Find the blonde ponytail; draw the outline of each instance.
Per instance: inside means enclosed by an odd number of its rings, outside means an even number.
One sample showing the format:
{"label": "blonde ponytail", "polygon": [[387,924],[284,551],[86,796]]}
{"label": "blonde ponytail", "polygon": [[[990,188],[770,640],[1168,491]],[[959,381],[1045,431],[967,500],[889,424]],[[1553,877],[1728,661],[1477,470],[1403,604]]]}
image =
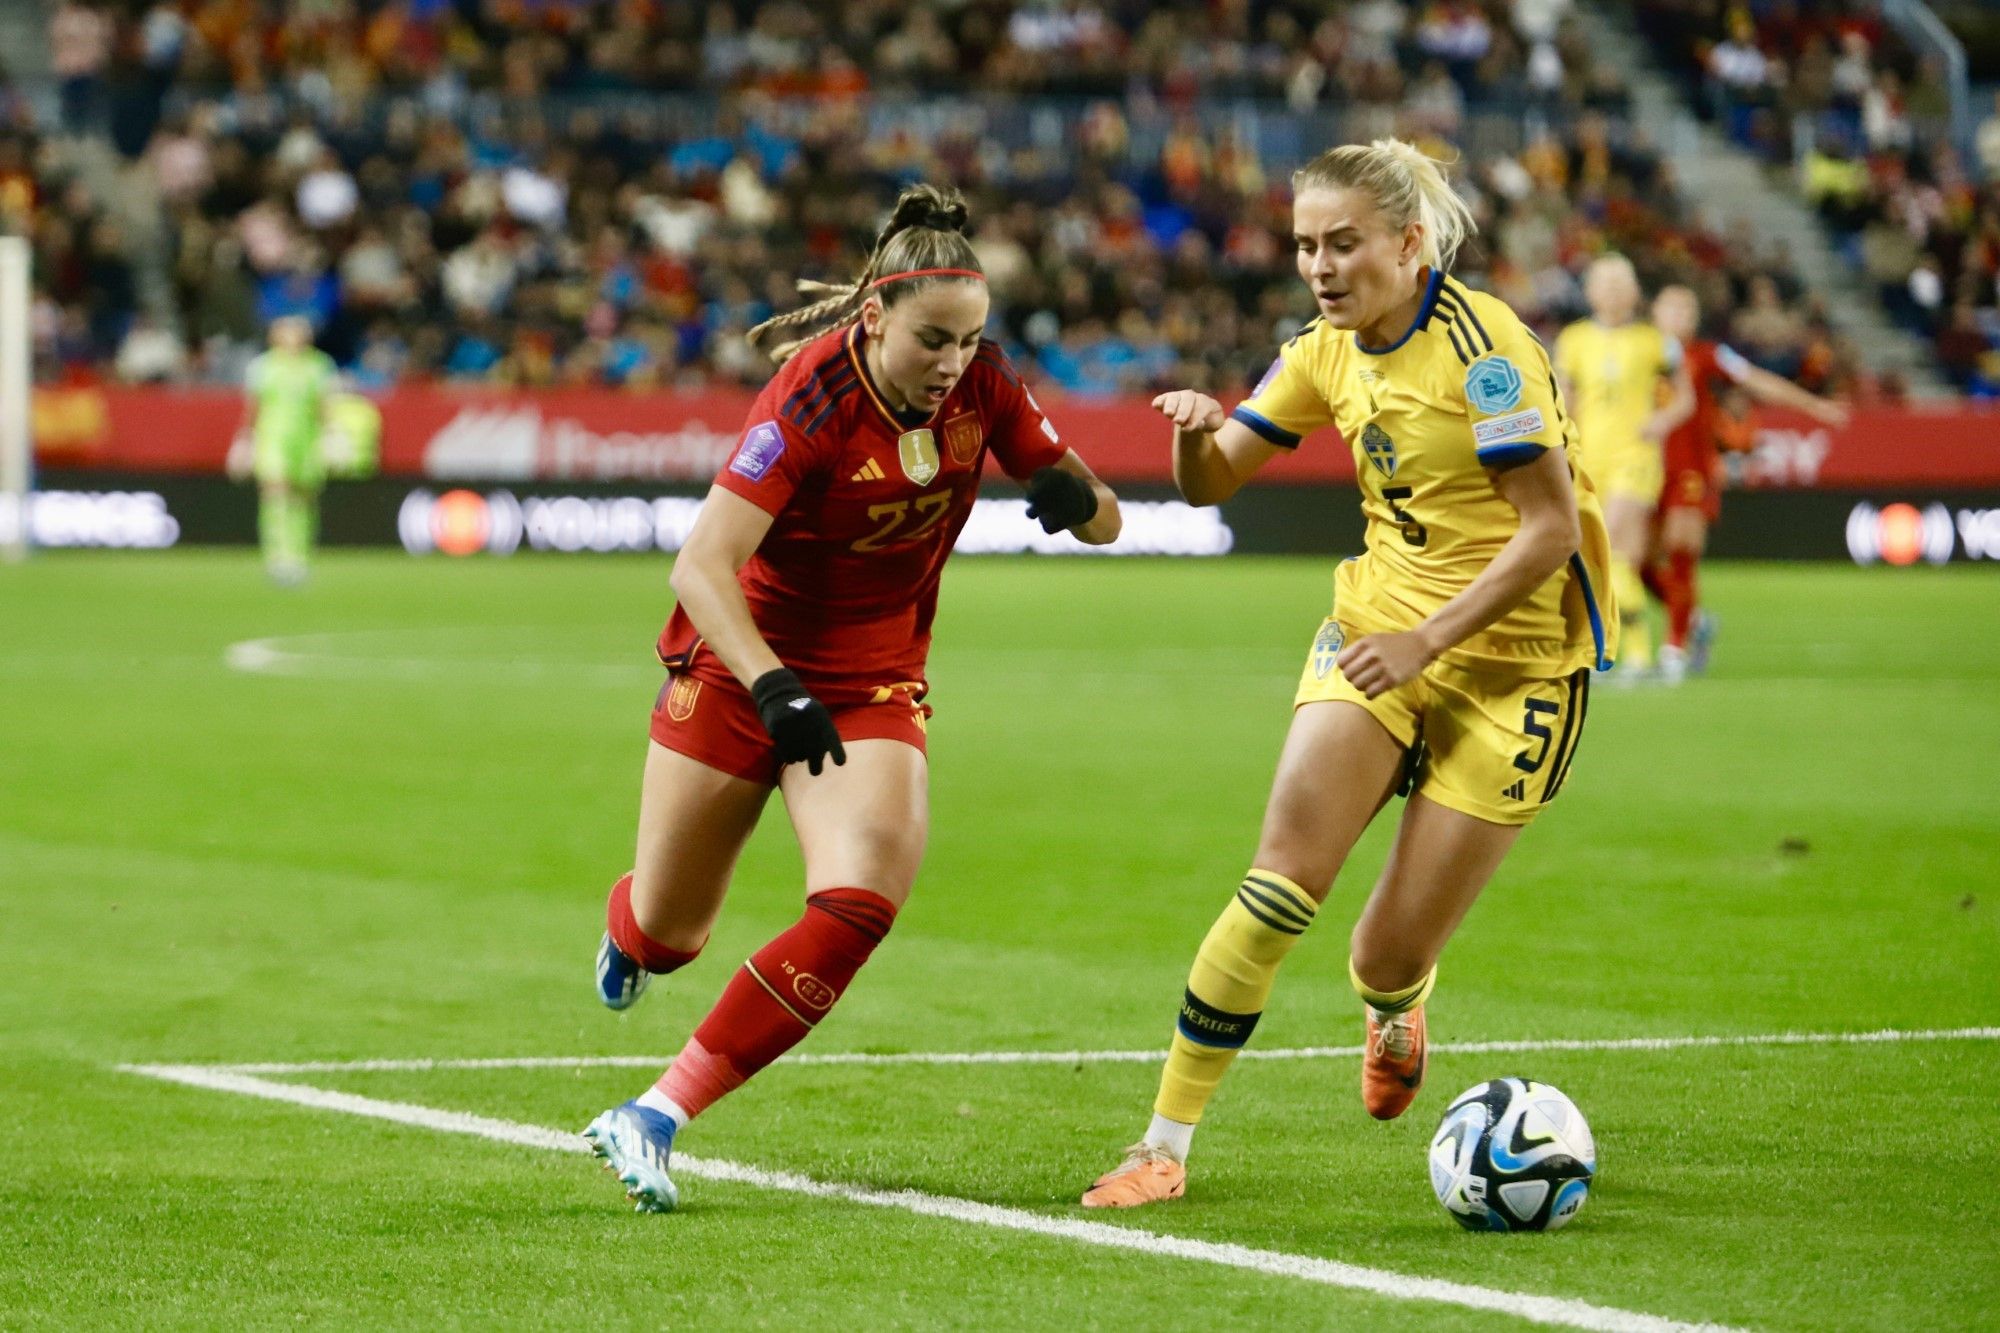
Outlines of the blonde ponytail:
{"label": "blonde ponytail", "polygon": [[1366,145],[1350,144],[1328,150],[1291,176],[1295,194],[1314,188],[1354,188],[1366,193],[1397,231],[1415,221],[1422,226],[1420,261],[1434,268],[1449,269],[1464,241],[1478,230],[1469,207],[1448,182],[1444,164],[1407,141],[1386,137]]}
{"label": "blonde ponytail", "polygon": [[[769,319],[747,331],[746,341],[781,364],[813,337],[856,321],[873,282],[886,275],[936,269],[983,272],[965,231],[970,213],[960,192],[919,183],[902,191],[875,241],[862,272],[851,285],[799,281],[799,291],[822,298],[799,309]],[[878,295],[885,307],[943,282],[968,280],[962,276],[923,276],[884,286]]]}

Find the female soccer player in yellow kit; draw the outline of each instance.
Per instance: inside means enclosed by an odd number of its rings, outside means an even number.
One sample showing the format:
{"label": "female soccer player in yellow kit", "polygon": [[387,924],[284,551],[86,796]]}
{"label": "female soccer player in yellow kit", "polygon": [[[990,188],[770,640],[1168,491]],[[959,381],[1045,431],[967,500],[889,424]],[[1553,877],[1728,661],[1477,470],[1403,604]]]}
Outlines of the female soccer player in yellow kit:
{"label": "female soccer player in yellow kit", "polygon": [[[1664,478],[1663,441],[1694,412],[1696,398],[1680,341],[1639,317],[1642,294],[1636,271],[1624,256],[1609,253],[1593,261],[1584,277],[1584,296],[1592,315],[1563,328],[1552,349],[1557,378],[1579,425],[1583,462],[1602,494],[1612,552],[1611,578],[1622,616],[1623,672],[1651,671],[1654,661],[1641,569],[1645,566]],[[1671,385],[1671,392],[1662,403],[1662,384]]]}
{"label": "female soccer player in yellow kit", "polygon": [[1313,920],[1353,844],[1394,793],[1410,796],[1389,859],[1351,935],[1350,977],[1367,1010],[1362,1100],[1377,1119],[1398,1116],[1414,1098],[1425,1068],[1424,1008],[1440,951],[1525,825],[1560,792],[1582,732],[1590,670],[1611,660],[1617,620],[1603,579],[1609,550],[1598,499],[1576,461],[1577,441],[1545,351],[1504,303],[1455,282],[1446,270],[1473,220],[1433,159],[1394,139],[1332,149],[1293,175],[1297,262],[1321,315],[1288,342],[1251,397],[1232,413],[1191,389],[1160,395],[1154,405],[1173,422],[1175,480],[1190,503],[1221,503],[1273,457],[1331,423],[1353,450],[1368,528],[1366,553],[1337,567],[1334,605],[1311,645],[1253,865],[1197,951],[1147,1134],[1082,1197],[1086,1207],[1138,1205],[1181,1196],[1192,1132],[1226,1069],[1258,1023],[1280,964]]}

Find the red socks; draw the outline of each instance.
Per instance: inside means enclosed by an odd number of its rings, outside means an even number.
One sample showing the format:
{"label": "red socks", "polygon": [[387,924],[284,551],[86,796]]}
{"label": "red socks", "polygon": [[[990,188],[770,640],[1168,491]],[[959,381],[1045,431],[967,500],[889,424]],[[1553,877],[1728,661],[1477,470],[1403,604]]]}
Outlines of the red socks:
{"label": "red socks", "polygon": [[892,925],[897,909],[884,897],[861,888],[834,888],[811,895],[801,919],[754,954],[729,982],[722,995],[657,1084],[657,1089],[691,1118],[796,1045],[833,1006]]}
{"label": "red socks", "polygon": [[1678,648],[1685,648],[1690,632],[1694,613],[1698,604],[1697,589],[1697,557],[1693,551],[1671,551],[1667,556],[1664,571],[1662,600],[1665,604],[1668,623],[1668,643]]}
{"label": "red socks", "polygon": [[1664,571],[1659,562],[1650,560],[1638,566],[1641,582],[1648,594],[1661,603],[1665,603],[1669,596],[1663,576]]}
{"label": "red socks", "polygon": [[607,905],[607,928],[614,944],[620,951],[651,973],[666,974],[684,966],[698,956],[700,948],[690,951],[677,950],[650,939],[638,925],[631,906],[632,875],[628,873],[618,880],[611,891]]}

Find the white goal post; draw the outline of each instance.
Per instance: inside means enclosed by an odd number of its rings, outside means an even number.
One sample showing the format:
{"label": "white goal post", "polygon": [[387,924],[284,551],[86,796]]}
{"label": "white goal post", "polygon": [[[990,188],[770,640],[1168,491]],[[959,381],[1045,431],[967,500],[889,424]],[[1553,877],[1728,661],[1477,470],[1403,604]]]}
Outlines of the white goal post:
{"label": "white goal post", "polygon": [[32,446],[31,431],[32,353],[30,324],[30,246],[24,237],[0,235],[0,557],[13,562],[25,557],[30,539],[29,495],[32,488]]}

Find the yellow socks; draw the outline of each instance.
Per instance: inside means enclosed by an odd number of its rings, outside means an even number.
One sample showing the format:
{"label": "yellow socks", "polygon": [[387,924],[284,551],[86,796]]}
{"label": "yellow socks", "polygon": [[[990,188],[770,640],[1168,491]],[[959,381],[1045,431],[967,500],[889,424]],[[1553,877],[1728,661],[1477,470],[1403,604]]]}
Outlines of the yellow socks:
{"label": "yellow socks", "polygon": [[1350,958],[1350,980],[1353,988],[1366,1004],[1381,1014],[1405,1013],[1423,1003],[1434,989],[1437,968],[1432,968],[1421,980],[1410,986],[1396,991],[1378,991],[1366,985],[1355,970]]}
{"label": "yellow socks", "polygon": [[1632,563],[1621,556],[1614,554],[1611,558],[1611,574],[1621,625],[1619,664],[1635,670],[1648,670],[1654,665],[1651,625],[1648,613],[1648,596],[1638,571]]}
{"label": "yellow socks", "polygon": [[1237,1051],[1246,1043],[1261,1016],[1280,965],[1312,921],[1318,906],[1295,882],[1273,872],[1253,869],[1203,940],[1194,961],[1155,1106],[1156,1117],[1190,1126],[1197,1123]]}

